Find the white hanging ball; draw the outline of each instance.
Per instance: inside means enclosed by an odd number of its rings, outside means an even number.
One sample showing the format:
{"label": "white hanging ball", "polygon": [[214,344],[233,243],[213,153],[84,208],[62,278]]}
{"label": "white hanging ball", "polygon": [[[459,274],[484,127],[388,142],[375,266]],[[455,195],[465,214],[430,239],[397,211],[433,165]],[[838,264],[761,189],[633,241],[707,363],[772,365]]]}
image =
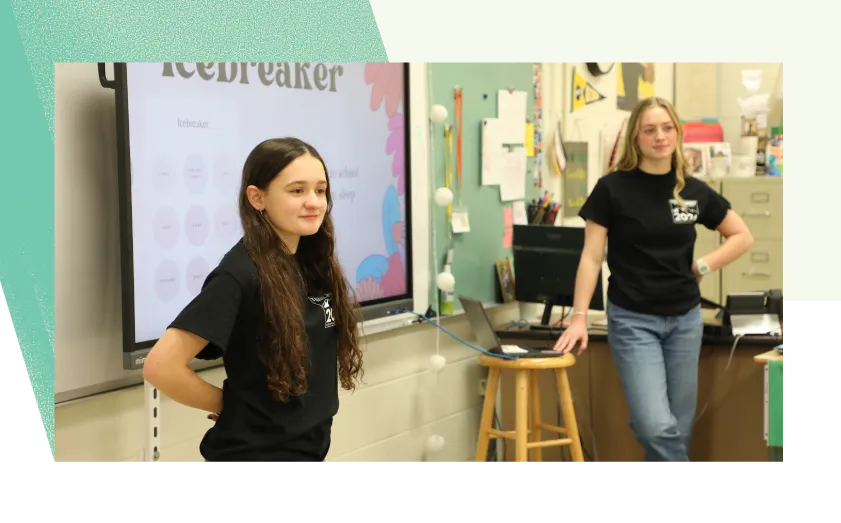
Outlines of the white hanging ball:
{"label": "white hanging ball", "polygon": [[443,207],[448,205],[452,203],[453,199],[453,193],[448,187],[442,187],[437,189],[435,193],[435,200],[438,205]]}
{"label": "white hanging ball", "polygon": [[433,122],[437,124],[443,123],[446,119],[448,115],[447,109],[443,105],[437,104],[432,106],[430,114],[430,117]]}
{"label": "white hanging ball", "polygon": [[431,435],[427,440],[425,444],[427,452],[432,453],[436,453],[440,451],[445,445],[445,441],[443,437],[438,435]]}
{"label": "white hanging ball", "polygon": [[439,354],[435,354],[430,357],[430,363],[433,369],[437,371],[441,369],[445,366],[447,362],[445,357]]}
{"label": "white hanging ball", "polygon": [[455,278],[451,273],[443,272],[439,273],[436,279],[437,285],[440,289],[446,292],[453,292],[455,284]]}

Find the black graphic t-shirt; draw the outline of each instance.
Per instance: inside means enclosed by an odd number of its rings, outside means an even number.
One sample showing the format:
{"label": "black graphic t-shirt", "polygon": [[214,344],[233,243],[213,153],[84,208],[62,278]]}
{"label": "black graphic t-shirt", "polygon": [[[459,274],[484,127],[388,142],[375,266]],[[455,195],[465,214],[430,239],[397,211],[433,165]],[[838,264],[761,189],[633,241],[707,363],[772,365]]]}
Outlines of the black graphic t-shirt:
{"label": "black graphic t-shirt", "polygon": [[700,224],[714,231],[723,220],[730,207],[729,202],[702,181],[689,177],[680,195],[684,202],[683,208],[674,200],[673,191],[676,181],[675,171],[662,175],[653,175],[638,170],[610,172],[599,180],[579,213],[581,217],[608,228],[607,261],[610,272],[608,288],[608,299],[618,306],[641,313],[669,316],[686,313],[700,302],[700,291],[691,267],[695,258],[696,225]]}
{"label": "black graphic t-shirt", "polygon": [[324,459],[330,447],[332,420],[338,409],[337,338],[331,296],[323,294],[303,298],[305,328],[309,343],[308,392],[300,397],[292,396],[282,403],[274,399],[267,383],[267,371],[258,357],[267,331],[257,269],[241,239],[223,258],[218,267],[209,274],[200,293],[169,326],[191,332],[210,341],[209,345],[197,356],[201,360],[223,358],[226,376],[223,386],[223,410],[214,426],[207,432],[200,445],[201,454],[209,461],[319,461]]}

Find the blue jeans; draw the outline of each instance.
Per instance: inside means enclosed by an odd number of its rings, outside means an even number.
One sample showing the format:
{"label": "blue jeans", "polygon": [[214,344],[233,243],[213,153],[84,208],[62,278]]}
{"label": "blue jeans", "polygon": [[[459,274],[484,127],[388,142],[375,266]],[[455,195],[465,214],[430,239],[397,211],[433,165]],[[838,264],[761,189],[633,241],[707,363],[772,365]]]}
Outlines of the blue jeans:
{"label": "blue jeans", "polygon": [[699,305],[681,316],[660,316],[636,313],[607,302],[607,310],[609,347],[621,380],[630,412],[630,425],[645,452],[645,461],[688,461],[690,443],[697,403],[698,365],[703,333],[703,322]]}

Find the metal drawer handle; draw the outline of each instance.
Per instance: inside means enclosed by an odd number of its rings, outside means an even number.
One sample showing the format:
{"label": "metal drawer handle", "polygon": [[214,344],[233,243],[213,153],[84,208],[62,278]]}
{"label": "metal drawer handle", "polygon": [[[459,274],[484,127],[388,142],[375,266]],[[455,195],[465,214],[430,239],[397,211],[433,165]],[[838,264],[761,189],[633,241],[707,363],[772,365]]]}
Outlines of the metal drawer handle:
{"label": "metal drawer handle", "polygon": [[743,216],[748,217],[770,217],[771,215],[771,211],[769,210],[760,211],[754,210],[753,209],[743,213]]}
{"label": "metal drawer handle", "polygon": [[765,277],[769,278],[772,276],[771,273],[763,271],[757,271],[749,270],[751,271],[744,272],[743,271],[742,276],[747,277]]}
{"label": "metal drawer handle", "polygon": [[757,192],[751,194],[751,201],[755,203],[766,203],[770,201],[770,194],[767,192]]}

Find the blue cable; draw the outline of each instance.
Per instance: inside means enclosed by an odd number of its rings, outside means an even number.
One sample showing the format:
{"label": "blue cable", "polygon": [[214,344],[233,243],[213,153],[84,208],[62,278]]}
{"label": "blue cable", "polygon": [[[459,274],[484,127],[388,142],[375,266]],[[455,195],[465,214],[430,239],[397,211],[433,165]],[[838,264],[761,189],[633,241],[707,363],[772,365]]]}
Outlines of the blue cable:
{"label": "blue cable", "polygon": [[529,324],[526,320],[522,319],[516,321],[512,321],[506,328],[506,330],[510,330],[517,326],[521,325],[527,327],[529,326]]}
{"label": "blue cable", "polygon": [[391,313],[410,313],[415,315],[429,323],[435,326],[456,340],[477,351],[490,356],[505,359],[510,359],[515,360],[520,358],[518,356],[514,356],[502,354],[496,354],[488,352],[460,338],[425,316],[412,310],[402,309],[393,309]]}

